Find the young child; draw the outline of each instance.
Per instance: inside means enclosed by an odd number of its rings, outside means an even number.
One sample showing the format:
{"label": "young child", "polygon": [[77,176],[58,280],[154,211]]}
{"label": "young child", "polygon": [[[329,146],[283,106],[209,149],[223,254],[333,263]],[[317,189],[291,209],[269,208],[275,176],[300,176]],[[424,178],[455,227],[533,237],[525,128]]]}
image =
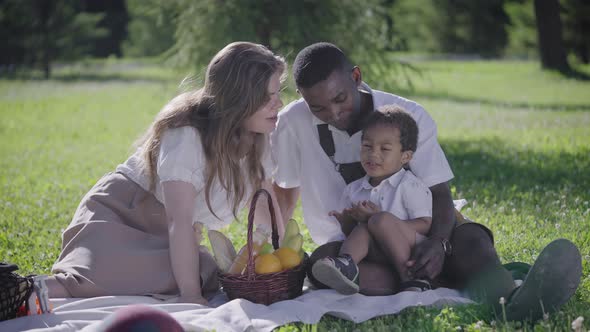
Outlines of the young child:
{"label": "young child", "polygon": [[[409,260],[412,248],[423,239],[430,229],[432,213],[432,199],[430,189],[409,170],[404,169],[411,159],[416,150],[418,137],[418,127],[411,115],[395,105],[386,105],[373,112],[367,119],[363,128],[360,157],[362,166],[366,172],[366,176],[349,184],[342,195],[341,204],[343,210],[330,212],[341,224],[347,236],[341,247],[338,257],[328,257],[318,260],[312,267],[312,273],[318,281],[344,294],[352,294],[359,291],[357,264],[363,260],[390,262],[398,272],[401,290],[419,290],[430,289],[429,282],[421,280],[410,280],[406,264]],[[355,225],[349,235],[346,229],[349,225]]]}

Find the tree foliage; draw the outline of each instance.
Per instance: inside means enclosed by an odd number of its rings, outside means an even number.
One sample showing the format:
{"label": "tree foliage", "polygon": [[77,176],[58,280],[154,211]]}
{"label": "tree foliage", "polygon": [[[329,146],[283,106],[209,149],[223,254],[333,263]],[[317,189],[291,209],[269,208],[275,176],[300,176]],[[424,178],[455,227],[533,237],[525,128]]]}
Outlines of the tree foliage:
{"label": "tree foliage", "polygon": [[123,44],[123,51],[124,55],[133,57],[146,56],[156,56],[160,55],[172,47],[174,43],[174,35],[176,28],[177,6],[172,2],[164,2],[157,0],[128,0],[127,3],[130,19],[128,26],[128,37]]}
{"label": "tree foliage", "polygon": [[590,63],[590,1],[580,0],[565,0],[561,2],[562,8],[563,34],[564,41],[566,48],[578,58],[580,62],[587,64]]}
{"label": "tree foliage", "polygon": [[367,0],[360,6],[357,1],[349,0],[301,1],[279,0],[204,0],[200,1],[180,0],[178,4],[178,20],[174,50],[176,62],[180,64],[202,65],[208,61],[214,53],[228,43],[237,40],[246,40],[260,43],[291,57],[301,48],[311,43],[319,41],[329,41],[336,44],[352,55],[363,55],[380,51],[387,47],[386,24],[383,18],[384,13],[377,0]]}
{"label": "tree foliage", "polygon": [[504,0],[475,1],[467,0],[398,0],[394,6],[393,13],[395,30],[399,34],[401,47],[406,50],[449,53],[476,54],[486,57],[496,57],[502,55],[508,40],[508,36],[506,28],[509,18],[504,9]]}
{"label": "tree foliage", "polygon": [[79,4],[79,8],[82,12],[91,13],[97,13],[103,15],[96,27],[105,29],[109,32],[101,37],[96,37],[90,50],[91,55],[97,57],[105,57],[113,55],[120,57],[122,53],[121,45],[127,37],[127,28],[129,20],[129,16],[126,4],[127,0],[78,0]]}
{"label": "tree foliage", "polygon": [[[3,41],[0,56],[0,67],[24,64],[28,66],[42,66],[49,76],[51,62],[89,56],[127,55],[132,57],[165,55],[174,65],[201,69],[214,54],[229,42],[241,40],[257,42],[268,46],[291,60],[300,49],[316,41],[329,41],[338,45],[369,74],[375,74],[379,77],[403,76],[409,66],[403,66],[391,55],[392,51],[475,54],[485,57],[514,56],[540,57],[537,27],[549,27],[549,35],[554,35],[546,20],[538,21],[535,17],[534,0],[368,0],[361,2],[350,0],[168,0],[0,0],[0,37]],[[584,63],[590,62],[590,3],[586,0],[551,0],[559,5],[557,11],[562,24],[562,36],[566,54],[574,54]],[[391,69],[396,75],[380,75]],[[552,38],[541,36],[544,43]],[[540,14],[546,14],[548,9],[542,9]]]}
{"label": "tree foliage", "polygon": [[509,42],[506,52],[507,55],[531,58],[538,56],[538,42],[536,28],[536,22],[533,3],[532,0],[525,0],[523,1],[508,1],[505,7],[510,18],[510,22],[508,26]]}
{"label": "tree foliage", "polygon": [[[560,17],[563,42],[565,48],[565,52],[576,56],[581,63],[589,63],[590,59],[590,2],[582,0],[560,0],[557,8],[548,11],[549,14],[554,13],[559,13]],[[513,0],[508,2],[506,6],[510,19],[509,31],[510,41],[508,53],[512,55],[539,56],[539,39],[537,33],[538,22],[535,16],[535,6],[533,0]],[[541,24],[546,23],[544,20]]]}
{"label": "tree foliage", "polygon": [[47,79],[51,72],[51,63],[58,59],[63,60],[72,60],[88,52],[92,46],[92,40],[108,35],[107,29],[97,27],[98,22],[102,19],[103,14],[81,12],[78,7],[79,3],[74,0],[5,0],[0,3],[0,19],[3,27],[2,38],[6,43],[0,59],[3,65],[22,65],[41,66]]}

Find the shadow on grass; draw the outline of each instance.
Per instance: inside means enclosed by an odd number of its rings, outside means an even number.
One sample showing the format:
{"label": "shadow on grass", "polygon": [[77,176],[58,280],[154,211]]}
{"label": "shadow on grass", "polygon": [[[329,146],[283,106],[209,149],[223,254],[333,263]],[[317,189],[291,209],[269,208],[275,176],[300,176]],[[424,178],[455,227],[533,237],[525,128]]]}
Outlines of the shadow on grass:
{"label": "shadow on grass", "polygon": [[83,73],[78,74],[63,74],[52,77],[52,80],[56,80],[64,82],[80,82],[85,81],[104,82],[108,81],[129,82],[135,82],[140,81],[144,82],[163,83],[169,82],[172,80],[170,78],[166,78],[150,76],[146,75],[125,75],[114,73],[102,74]]}
{"label": "shadow on grass", "polygon": [[578,70],[574,68],[570,68],[570,69],[562,71],[557,71],[562,75],[570,79],[578,80],[583,81],[590,81],[590,76],[588,73]]}
{"label": "shadow on grass", "polygon": [[0,67],[0,79],[13,80],[48,81],[71,82],[111,82],[115,81],[124,83],[137,81],[148,82],[161,83],[174,81],[183,77],[178,78],[178,72],[162,64],[149,62],[145,63],[140,61],[136,62],[121,61],[113,62],[103,60],[95,62],[78,62],[53,65],[50,78],[46,79],[43,71],[37,68],[20,66],[16,67]]}
{"label": "shadow on grass", "polygon": [[426,98],[436,100],[442,100],[457,103],[473,103],[492,106],[502,108],[514,109],[519,108],[528,108],[552,111],[590,111],[590,104],[565,104],[545,103],[541,104],[537,103],[519,102],[504,102],[496,100],[458,96],[451,95],[445,92],[429,91],[430,92],[420,91],[404,88],[391,89],[397,94],[403,96],[411,96],[414,98]]}
{"label": "shadow on grass", "polygon": [[56,81],[69,83],[70,82],[113,82],[113,81],[125,83],[138,82],[166,83],[174,80],[170,78],[160,77],[130,73],[117,73],[113,72],[99,73],[79,72],[81,73],[54,73],[49,79],[45,79],[41,74],[33,73],[20,73],[3,76],[0,76],[0,79],[9,80],[47,81]]}
{"label": "shadow on grass", "polygon": [[545,204],[548,197],[542,193],[559,191],[566,192],[568,196],[578,197],[585,201],[590,200],[590,192],[587,187],[590,182],[590,147],[580,149],[574,153],[568,152],[541,152],[513,147],[498,139],[480,139],[471,141],[455,140],[442,140],[441,144],[448,158],[455,175],[453,182],[457,189],[473,199],[489,198],[495,201],[523,200],[528,204]]}

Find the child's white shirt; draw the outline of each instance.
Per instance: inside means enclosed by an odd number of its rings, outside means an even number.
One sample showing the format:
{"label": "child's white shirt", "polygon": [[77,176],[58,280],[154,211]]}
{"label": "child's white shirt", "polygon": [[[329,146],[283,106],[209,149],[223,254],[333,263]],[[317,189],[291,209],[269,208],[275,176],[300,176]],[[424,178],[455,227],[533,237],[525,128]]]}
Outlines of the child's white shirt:
{"label": "child's white shirt", "polygon": [[341,197],[340,204],[341,210],[349,207],[354,203],[362,201],[370,201],[378,206],[382,211],[389,212],[401,220],[407,220],[424,217],[432,217],[432,197],[431,192],[427,186],[411,172],[402,168],[401,170],[385,179],[378,185],[374,187],[369,183],[370,177],[367,175],[347,185]]}

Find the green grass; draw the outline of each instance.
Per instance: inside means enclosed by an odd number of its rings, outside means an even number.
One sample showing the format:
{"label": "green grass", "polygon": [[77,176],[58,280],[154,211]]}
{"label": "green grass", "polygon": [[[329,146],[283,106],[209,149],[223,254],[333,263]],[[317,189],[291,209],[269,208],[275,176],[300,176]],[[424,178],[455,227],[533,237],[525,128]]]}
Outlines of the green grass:
{"label": "green grass", "polygon": [[[571,321],[580,315],[590,320],[590,111],[590,81],[565,78],[555,73],[540,71],[536,62],[474,62],[422,61],[414,64],[423,72],[414,82],[414,91],[405,85],[394,87],[391,78],[400,73],[384,71],[380,80],[365,74],[364,79],[372,86],[401,94],[423,104],[438,124],[440,141],[456,176],[452,183],[453,196],[469,199],[465,212],[469,217],[487,225],[494,231],[497,249],[504,263],[516,260],[532,263],[542,248],[552,240],[562,237],[572,240],[580,249],[583,259],[582,283],[574,298],[559,312],[533,325],[506,324],[477,305],[443,309],[411,308],[399,315],[376,318],[359,325],[327,316],[317,325],[293,324],[280,328],[281,331],[359,331],[455,330],[460,327],[464,330],[525,330],[529,331],[570,330]],[[48,273],[59,253],[61,232],[68,224],[81,198],[99,177],[125,160],[132,150],[131,145],[147,127],[164,103],[180,91],[178,85],[187,73],[170,70],[149,62],[142,63],[107,61],[59,67],[53,80],[43,81],[30,74],[31,80],[0,80],[0,259],[19,264],[21,273]],[[231,225],[228,231],[237,247],[245,242],[245,222]],[[293,100],[294,94],[291,90],[284,98],[284,103]],[[310,252],[314,247],[307,235],[305,247]],[[296,218],[302,220],[300,207],[296,212]],[[579,67],[581,72],[590,72],[589,67]]]}
{"label": "green grass", "polygon": [[[412,95],[419,99],[428,99],[458,103],[469,103],[498,106],[523,107],[531,109],[566,110],[589,110],[588,84],[590,77],[590,66],[582,66],[577,68],[581,75],[587,75],[586,80],[568,78],[556,72],[539,70],[539,65],[536,61],[468,61],[460,62],[438,61],[428,61],[411,63],[420,70],[419,79],[413,81],[413,90],[405,83],[398,84],[398,91],[403,91],[402,95]],[[383,80],[383,85],[394,85],[395,75],[390,75],[388,79]],[[376,81],[377,86],[382,81]]]}

